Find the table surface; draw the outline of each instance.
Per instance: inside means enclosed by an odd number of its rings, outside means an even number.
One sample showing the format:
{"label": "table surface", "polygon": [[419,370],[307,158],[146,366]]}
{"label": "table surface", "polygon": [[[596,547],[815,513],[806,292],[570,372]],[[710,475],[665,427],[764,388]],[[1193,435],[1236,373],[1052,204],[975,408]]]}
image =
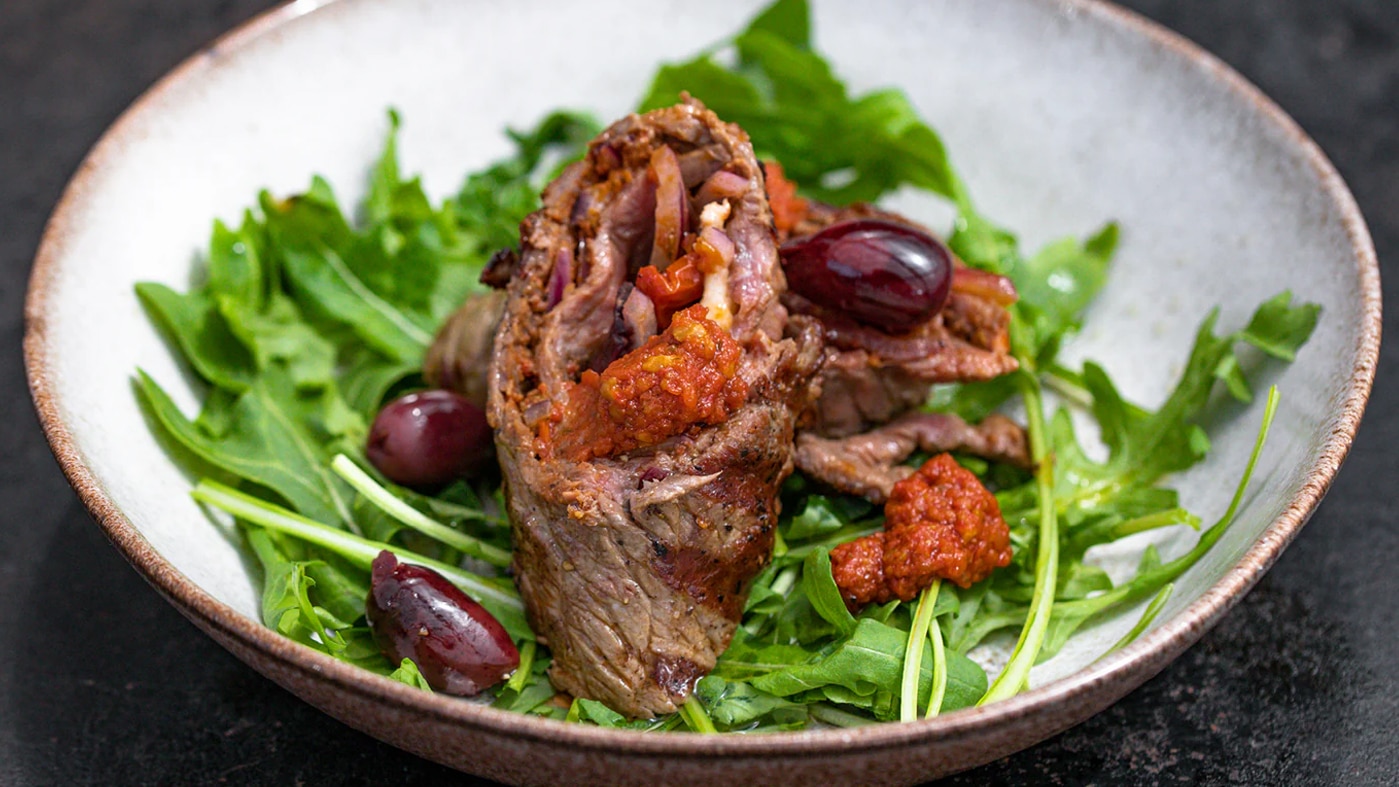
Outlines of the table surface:
{"label": "table surface", "polygon": [[[23,292],[43,222],[83,155],[120,111],[157,77],[219,33],[272,4],[265,0],[171,3],[160,0],[5,0],[0,6],[0,398],[0,443],[9,452],[0,473],[0,781],[5,784],[266,783],[285,784],[480,783],[383,744],[337,723],[253,672],[181,618],[107,544],[52,461],[29,402],[20,353]],[[1394,527],[1398,453],[1385,449],[1399,441],[1399,397],[1393,390],[1397,345],[1387,331],[1376,390],[1348,463],[1310,524],[1272,570],[1224,621],[1164,672],[1109,710],[1049,742],[945,782],[953,785],[1026,781],[1065,784],[1399,784],[1399,618],[1399,530]],[[1237,68],[1297,119],[1336,163],[1368,218],[1387,276],[1399,265],[1399,4],[1391,0],[1131,0],[1125,4],[1187,35]]]}

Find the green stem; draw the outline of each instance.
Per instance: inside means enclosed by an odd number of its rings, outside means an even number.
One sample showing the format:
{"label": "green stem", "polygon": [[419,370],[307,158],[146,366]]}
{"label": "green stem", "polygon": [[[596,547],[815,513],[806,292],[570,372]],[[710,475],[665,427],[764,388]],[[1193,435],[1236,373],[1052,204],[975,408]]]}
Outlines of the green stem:
{"label": "green stem", "polygon": [[389,515],[406,526],[471,556],[497,567],[505,568],[510,565],[512,557],[510,552],[435,521],[397,497],[379,484],[345,454],[337,454],[331,462],[332,469],[353,488],[368,500]]}
{"label": "green stem", "polygon": [[530,677],[537,650],[537,643],[529,639],[519,650],[520,659],[518,668],[506,683],[506,688],[518,692],[522,690]]}
{"label": "green stem", "polygon": [[[940,625],[934,617],[929,630],[932,641],[932,649],[934,658],[933,683],[931,695],[925,716],[925,718],[932,718],[940,712],[945,696],[948,678],[946,654]],[[940,591],[940,579],[930,589],[935,601]]]}
{"label": "green stem", "polygon": [[921,675],[921,664],[925,641],[928,637],[939,587],[941,580],[935,580],[932,586],[921,591],[912,626],[907,639],[903,669],[900,700],[900,720],[906,722],[915,721],[918,717],[919,686]]}
{"label": "green stem", "polygon": [[1091,409],[1093,402],[1092,394],[1083,386],[1081,376],[1064,367],[1054,364],[1047,369],[1045,381],[1046,386],[1062,397],[1086,409]]}
{"label": "green stem", "polygon": [[1147,573],[1135,577],[1129,582],[1101,595],[1070,602],[1062,602],[1056,606],[1056,612],[1061,612],[1066,616],[1077,615],[1090,616],[1113,605],[1139,597],[1166,582],[1172,582],[1198,561],[1222,536],[1236,514],[1261,454],[1280,400],[1280,395],[1275,385],[1270,389],[1262,422],[1251,455],[1229,506],[1226,511],[1214,525],[1203,533],[1194,547],[1186,554]]}
{"label": "green stem", "polygon": [[808,708],[808,712],[813,719],[832,726],[845,728],[865,726],[875,722],[870,718],[845,711],[829,704],[821,702],[811,704]]}
{"label": "green stem", "polygon": [[679,710],[680,714],[691,731],[703,734],[714,734],[718,732],[702,703],[698,698],[691,694]]}
{"label": "green stem", "polygon": [[1157,594],[1147,606],[1141,617],[1131,630],[1109,649],[1104,655],[1109,654],[1118,650],[1135,640],[1150,624],[1158,615],[1173,592],[1174,584],[1167,584]]}
{"label": "green stem", "polygon": [[371,570],[374,558],[383,550],[388,549],[405,561],[432,568],[478,600],[488,600],[498,605],[523,613],[523,604],[517,593],[488,582],[484,578],[458,568],[400,548],[361,537],[320,523],[217,482],[205,479],[200,481],[191,493],[196,500],[218,508],[249,522],[329,549],[364,570]]}
{"label": "green stem", "polygon": [[772,591],[781,596],[786,597],[791,590],[795,585],[801,570],[798,566],[792,566],[779,573],[770,586]]}
{"label": "green stem", "polygon": [[1074,554],[1081,554],[1089,548],[1102,543],[1115,541],[1131,535],[1156,529],[1184,524],[1197,532],[1202,523],[1199,517],[1182,508],[1179,507],[1120,522],[1109,527],[1091,526],[1080,530],[1066,537],[1068,550]]}
{"label": "green stem", "polygon": [[1028,617],[1008,663],[978,703],[980,705],[1009,698],[1021,691],[1038,656],[1050,619],[1056,588],[1059,548],[1057,513],[1054,500],[1053,457],[1048,453],[1041,387],[1038,381],[1032,374],[1021,374],[1019,380],[1027,416],[1027,426],[1032,458],[1036,465],[1035,475],[1037,487],[1040,521],[1035,569],[1035,584]]}
{"label": "green stem", "polygon": [[864,522],[855,523],[847,525],[825,537],[819,540],[805,543],[795,547],[788,547],[781,559],[788,561],[804,560],[807,556],[819,549],[824,548],[830,549],[840,544],[883,530],[883,519],[881,518],[871,524]]}
{"label": "green stem", "polygon": [[1183,524],[1194,530],[1199,530],[1201,521],[1199,517],[1180,507],[1139,517],[1119,523],[1112,528],[1112,541],[1131,535],[1159,528]]}

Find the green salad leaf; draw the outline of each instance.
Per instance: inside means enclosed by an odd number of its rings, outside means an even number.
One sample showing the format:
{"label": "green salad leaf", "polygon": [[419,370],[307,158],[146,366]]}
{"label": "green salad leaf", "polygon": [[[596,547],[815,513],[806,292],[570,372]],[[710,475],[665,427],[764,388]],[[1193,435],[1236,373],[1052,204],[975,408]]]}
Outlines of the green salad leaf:
{"label": "green salad leaf", "polygon": [[734,67],[722,66],[718,51],[701,54],[690,61],[660,67],[639,107],[643,111],[676,103],[683,91],[699,99],[721,117],[747,130],[760,157],[776,159],[809,196],[836,204],[873,200],[906,183],[956,200],[962,189],[951,169],[941,139],[921,118],[902,91],[887,89],[853,97],[824,58],[810,48],[810,21],[806,0],[779,0],[759,15],[729,43],[738,61]]}

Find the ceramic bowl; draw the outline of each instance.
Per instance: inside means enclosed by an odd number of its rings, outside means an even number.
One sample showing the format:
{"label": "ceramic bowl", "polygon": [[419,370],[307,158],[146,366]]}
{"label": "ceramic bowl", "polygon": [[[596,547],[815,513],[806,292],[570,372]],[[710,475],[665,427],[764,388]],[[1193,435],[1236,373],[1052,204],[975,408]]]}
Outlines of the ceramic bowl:
{"label": "ceramic bowl", "polygon": [[[527,125],[555,106],[582,106],[607,119],[632,107],[657,63],[689,54],[738,28],[756,9],[742,0],[466,3],[447,0],[299,0],[248,23],[185,62],[138,100],[97,144],[64,194],[43,238],[29,292],[26,355],[34,398],[52,446],[71,482],[118,549],[181,611],[239,658],[343,722],[432,760],[512,783],[898,784],[915,782],[992,760],[1055,734],[1099,711],[1162,669],[1222,616],[1274,561],[1316,507],[1348,449],[1370,388],[1380,336],[1380,291],[1374,250],[1354,201],[1321,151],[1276,106],[1226,66],[1182,39],[1125,11],[1087,0],[941,0],[880,6],[816,0],[818,43],[855,90],[897,84],[941,133],[984,212],[1019,231],[1027,247],[1118,219],[1124,238],[1109,283],[1069,354],[1101,360],[1134,401],[1157,404],[1183,361],[1199,318],[1218,302],[1224,327],[1237,327],[1259,301],[1286,287],[1324,307],[1312,341],[1290,367],[1271,366],[1258,382],[1280,385],[1284,397],[1273,435],[1237,523],[1185,577],[1152,627],[1128,648],[1100,657],[1137,618],[1131,611],[1083,630],[1056,658],[1035,668],[1031,690],[1010,700],[917,723],[758,736],[631,733],[525,717],[414,690],[330,659],[272,633],[258,622],[257,589],[239,548],[206,521],[188,495],[190,483],[154,441],[131,392],[132,370],[146,368],[191,412],[197,398],[131,292],[134,281],[155,280],[185,288],[213,217],[236,218],[261,187],[288,194],[323,172],[344,199],[357,199],[386,130],[385,108],[395,105],[406,120],[400,144],[406,170],[421,171],[433,195],[450,193],[464,173],[508,151],[502,127]],[[1218,423],[1211,459],[1177,479],[1184,504],[1210,521],[1222,511],[1250,448],[1262,404],[1254,403]],[[1196,536],[1183,528],[1156,538],[1167,557],[1185,550]],[[935,222],[942,217],[929,201],[905,195],[894,207]],[[1099,557],[1110,567],[1141,552],[1138,541]]]}

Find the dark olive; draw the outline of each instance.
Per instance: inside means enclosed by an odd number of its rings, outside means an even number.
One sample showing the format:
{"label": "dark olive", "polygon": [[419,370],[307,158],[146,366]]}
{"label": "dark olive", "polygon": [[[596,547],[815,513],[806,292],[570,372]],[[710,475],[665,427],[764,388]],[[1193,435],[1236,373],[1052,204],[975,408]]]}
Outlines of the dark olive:
{"label": "dark olive", "polygon": [[818,305],[893,334],[907,332],[937,314],[948,299],[953,269],[951,252],[937,239],[909,226],[881,220],[865,219],[834,224],[811,236],[787,242],[780,251],[790,290]]}
{"label": "dark olive", "polygon": [[491,431],[482,410],[457,393],[444,390],[430,390],[404,396],[383,407],[371,426],[366,448],[367,459],[385,476],[396,483],[415,488],[430,488],[477,473],[490,458],[493,445]]}
{"label": "dark olive", "polygon": [[398,562],[394,554],[384,549],[373,562],[370,594],[365,605],[374,638],[384,656],[396,665],[408,657],[435,691],[461,696],[472,696],[507,678],[519,665],[519,652],[503,626],[491,614],[436,571],[422,566]]}

